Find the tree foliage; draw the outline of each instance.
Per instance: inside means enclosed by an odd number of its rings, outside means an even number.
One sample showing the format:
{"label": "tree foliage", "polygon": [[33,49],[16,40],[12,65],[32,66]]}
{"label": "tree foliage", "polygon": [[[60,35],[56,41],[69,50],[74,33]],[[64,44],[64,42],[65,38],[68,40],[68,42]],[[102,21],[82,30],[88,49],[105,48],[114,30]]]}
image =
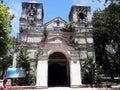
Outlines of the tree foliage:
{"label": "tree foliage", "polygon": [[44,25],[43,28],[44,29],[42,35],[43,33],[43,37],[42,41],[45,41],[47,39],[48,33],[46,25]]}
{"label": "tree foliage", "polygon": [[1,71],[0,79],[3,79],[5,77],[7,68],[12,65],[12,61],[13,57],[9,55],[1,59],[0,60],[0,73]]}
{"label": "tree foliage", "polygon": [[10,36],[9,35],[11,31],[11,27],[10,22],[13,18],[13,15],[10,14],[8,7],[3,4],[3,0],[2,0],[0,4],[0,57],[3,57],[5,54],[6,56],[6,54],[8,51],[10,47],[10,43],[9,45],[10,39],[9,41]]}
{"label": "tree foliage", "polygon": [[120,74],[118,71],[119,69],[120,71],[119,65],[120,67],[120,59],[119,61],[120,55],[120,35],[119,37],[120,33],[120,5],[118,4],[110,4],[106,9],[101,11],[102,10],[97,10],[94,14],[92,23],[93,25],[93,33],[95,46],[95,50],[97,63],[98,63],[103,66],[104,72],[108,74],[110,74],[112,80],[115,75],[116,74]]}
{"label": "tree foliage", "polygon": [[[108,2],[112,3],[116,0],[104,0],[106,4]],[[98,0],[96,1],[100,1],[102,0]],[[92,0],[94,1],[96,0]]]}
{"label": "tree foliage", "polygon": [[19,52],[17,56],[17,68],[21,68],[26,70],[26,77],[24,78],[20,78],[16,80],[19,81],[15,83],[18,85],[30,85],[34,83],[35,82],[35,78],[34,75],[33,75],[30,73],[31,69],[31,64],[32,60],[29,56],[30,53],[29,53],[27,48],[21,48],[20,47]]}
{"label": "tree foliage", "polygon": [[11,66],[12,62],[12,57],[9,49],[12,48],[12,44],[13,45],[11,41],[12,41],[12,39],[9,34],[10,34],[11,30],[11,21],[14,17],[14,15],[11,15],[9,11],[9,9],[6,5],[5,6],[3,1],[5,0],[0,0],[0,71],[1,73],[0,78],[4,78],[5,73],[7,68],[10,66]]}
{"label": "tree foliage", "polygon": [[30,64],[32,60],[31,59],[29,56],[29,53],[27,48],[21,48],[20,47],[19,52],[17,56],[17,66],[18,68],[22,68],[28,71],[30,70]]}
{"label": "tree foliage", "polygon": [[62,31],[67,32],[74,32],[75,30],[75,25],[77,25],[73,22],[68,22],[70,23],[65,23],[65,25],[62,29]]}
{"label": "tree foliage", "polygon": [[82,77],[83,75],[83,83],[88,84],[93,84],[98,83],[96,84],[100,83],[100,79],[101,79],[100,75],[102,72],[101,66],[97,65],[95,62],[94,56],[89,56],[88,54],[87,57],[82,64],[82,69],[83,73]]}

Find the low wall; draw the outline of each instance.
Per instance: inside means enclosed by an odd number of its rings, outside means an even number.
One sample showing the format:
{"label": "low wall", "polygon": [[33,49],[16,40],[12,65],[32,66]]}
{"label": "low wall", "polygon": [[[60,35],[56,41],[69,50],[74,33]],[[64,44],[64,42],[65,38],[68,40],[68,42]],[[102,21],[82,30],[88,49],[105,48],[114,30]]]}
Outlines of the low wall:
{"label": "low wall", "polygon": [[6,90],[24,90],[29,89],[33,90],[37,88],[34,86],[7,86]]}
{"label": "low wall", "polygon": [[[76,88],[62,87],[52,87],[45,89],[44,90],[120,90],[120,86],[113,86],[110,88],[105,87],[101,88],[97,88],[93,87],[94,88],[90,87],[86,87]],[[32,86],[9,86],[5,89],[8,90],[42,90],[44,89],[38,87]]]}

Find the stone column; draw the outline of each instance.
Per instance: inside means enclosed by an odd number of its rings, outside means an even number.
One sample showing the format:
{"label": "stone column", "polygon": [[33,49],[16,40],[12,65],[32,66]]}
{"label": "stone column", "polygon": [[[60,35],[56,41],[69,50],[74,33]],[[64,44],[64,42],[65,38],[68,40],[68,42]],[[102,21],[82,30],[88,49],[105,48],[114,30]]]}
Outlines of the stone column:
{"label": "stone column", "polygon": [[48,79],[48,61],[46,60],[40,60],[38,61],[37,70],[37,77],[36,86],[37,86],[41,88],[47,88],[48,87],[47,83]]}
{"label": "stone column", "polygon": [[17,63],[16,59],[17,57],[17,53],[14,53],[13,58],[13,62],[12,67],[15,68],[16,68]]}
{"label": "stone column", "polygon": [[73,87],[80,87],[82,85],[81,72],[80,61],[78,60],[74,60],[76,61],[71,60],[70,63],[70,86]]}

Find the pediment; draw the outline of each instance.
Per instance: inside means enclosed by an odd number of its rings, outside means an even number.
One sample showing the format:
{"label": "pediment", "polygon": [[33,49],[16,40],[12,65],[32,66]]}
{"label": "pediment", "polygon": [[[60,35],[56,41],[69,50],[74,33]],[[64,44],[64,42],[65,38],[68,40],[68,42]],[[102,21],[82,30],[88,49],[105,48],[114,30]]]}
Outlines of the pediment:
{"label": "pediment", "polygon": [[48,25],[54,22],[59,21],[63,23],[65,23],[67,22],[60,17],[57,17],[51,20],[44,24],[47,25]]}
{"label": "pediment", "polygon": [[64,27],[64,26],[66,22],[66,21],[61,18],[61,17],[57,17],[53,19],[46,23],[45,24],[47,27],[48,28],[60,27]]}
{"label": "pediment", "polygon": [[67,43],[67,40],[65,38],[58,36],[54,36],[49,38],[45,41],[48,43]]}

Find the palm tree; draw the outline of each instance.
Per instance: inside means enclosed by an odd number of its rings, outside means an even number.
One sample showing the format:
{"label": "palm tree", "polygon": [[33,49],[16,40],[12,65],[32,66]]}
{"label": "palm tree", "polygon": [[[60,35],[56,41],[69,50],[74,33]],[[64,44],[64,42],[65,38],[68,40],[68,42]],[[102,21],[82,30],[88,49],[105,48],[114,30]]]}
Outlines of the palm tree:
{"label": "palm tree", "polygon": [[84,73],[83,78],[83,83],[90,84],[100,83],[101,78],[100,75],[100,74],[102,71],[101,67],[96,64],[95,61],[94,56],[89,56],[88,54],[86,59],[85,59],[83,64],[82,65],[83,75]]}
{"label": "palm tree", "polygon": [[30,73],[31,67],[30,69],[30,65],[32,61],[33,60],[29,57],[29,53],[27,48],[21,48],[20,47],[19,52],[17,56],[17,68],[21,68],[26,70],[26,77],[24,78],[16,79],[18,80],[17,84],[20,85],[29,85],[33,82],[35,81],[30,82],[32,81],[30,80],[34,77],[31,76],[34,76]]}
{"label": "palm tree", "polygon": [[17,64],[18,68],[22,68],[27,70],[25,71],[29,71],[30,69],[30,64],[32,60],[31,59],[29,56],[29,53],[27,48],[20,48],[19,53],[17,57]]}

